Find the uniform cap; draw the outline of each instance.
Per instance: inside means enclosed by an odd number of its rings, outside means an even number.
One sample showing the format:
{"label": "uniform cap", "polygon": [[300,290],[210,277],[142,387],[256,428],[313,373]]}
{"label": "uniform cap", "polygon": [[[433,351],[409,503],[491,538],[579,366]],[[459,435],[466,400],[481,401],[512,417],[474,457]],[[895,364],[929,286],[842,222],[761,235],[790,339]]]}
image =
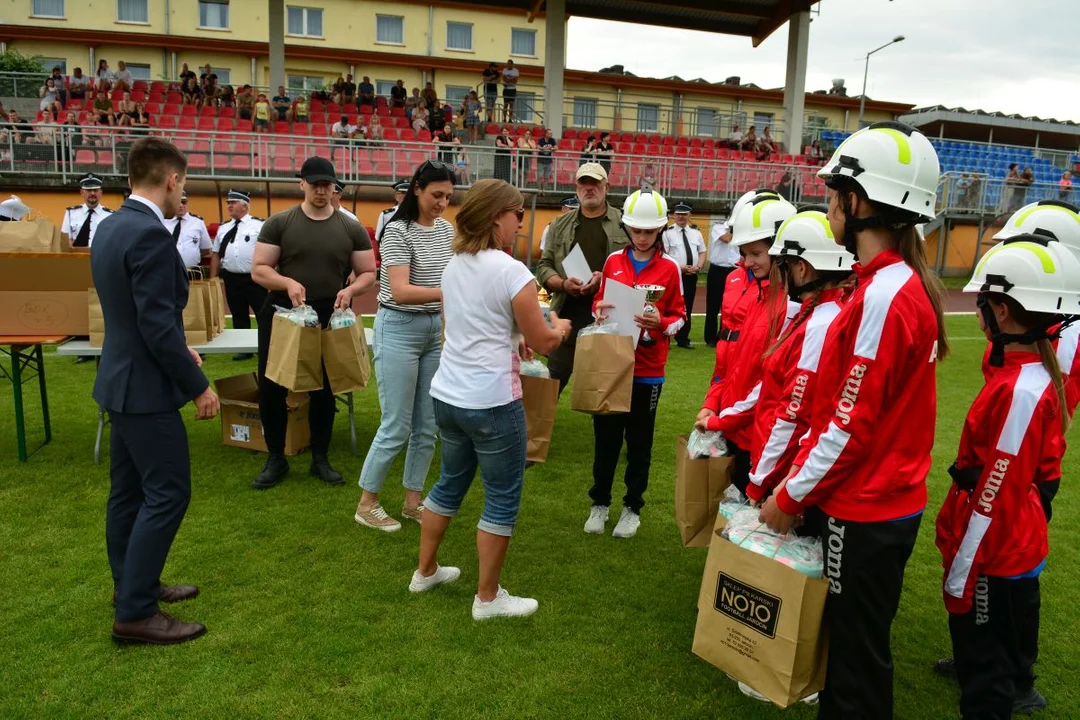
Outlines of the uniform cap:
{"label": "uniform cap", "polygon": [[250,196],[246,191],[230,189],[227,198],[227,202],[239,202],[250,203]]}
{"label": "uniform cap", "polygon": [[92,173],[88,173],[80,178],[79,182],[81,189],[98,189],[102,188],[102,179]]}

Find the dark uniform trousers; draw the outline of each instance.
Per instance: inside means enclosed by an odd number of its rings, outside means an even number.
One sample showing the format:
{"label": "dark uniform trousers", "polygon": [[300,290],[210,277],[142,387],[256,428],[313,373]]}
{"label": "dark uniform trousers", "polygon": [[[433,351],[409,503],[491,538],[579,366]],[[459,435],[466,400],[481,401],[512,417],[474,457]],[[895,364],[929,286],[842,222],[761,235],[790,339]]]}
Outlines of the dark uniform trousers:
{"label": "dark uniform trousers", "polygon": [[[234,273],[221,269],[220,274],[225,287],[226,300],[233,320],[233,329],[250,329],[251,325],[249,308],[257,313],[262,308],[267,297],[267,290],[253,280],[250,274],[244,274]],[[290,307],[291,303],[286,299],[285,307]]]}
{"label": "dark uniform trousers", "polygon": [[689,336],[692,322],[691,317],[693,309],[697,286],[698,281],[697,274],[686,274],[681,274],[682,282],[682,289],[685,307],[686,317],[686,321],[683,326],[676,335],[675,339],[678,344],[685,344],[689,342]]}
{"label": "dark uniform trousers", "polygon": [[[291,307],[291,302],[285,293],[273,292],[267,296],[258,314],[258,365],[260,417],[269,454],[284,454],[288,419],[287,398],[289,391],[265,377],[265,372],[271,336],[274,306]],[[313,456],[325,456],[328,452],[333,430],[335,411],[335,398],[324,369],[324,387],[320,390],[310,392],[309,419],[311,438],[311,451]],[[333,310],[334,300],[319,301],[308,299],[308,304],[312,306],[318,314],[321,325],[326,328]]]}

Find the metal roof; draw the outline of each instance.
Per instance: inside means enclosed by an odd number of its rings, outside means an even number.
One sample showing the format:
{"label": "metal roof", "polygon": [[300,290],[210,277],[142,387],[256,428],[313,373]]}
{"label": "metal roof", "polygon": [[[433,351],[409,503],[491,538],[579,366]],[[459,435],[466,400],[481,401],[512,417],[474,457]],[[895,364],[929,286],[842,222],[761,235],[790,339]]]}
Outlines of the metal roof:
{"label": "metal roof", "polygon": [[[796,13],[808,10],[820,0],[671,0],[665,1],[641,0],[565,0],[565,10],[568,15],[591,18],[697,30],[752,38],[755,47]],[[545,0],[507,0],[495,1],[473,0],[470,4],[522,9],[531,19],[547,9]]]}

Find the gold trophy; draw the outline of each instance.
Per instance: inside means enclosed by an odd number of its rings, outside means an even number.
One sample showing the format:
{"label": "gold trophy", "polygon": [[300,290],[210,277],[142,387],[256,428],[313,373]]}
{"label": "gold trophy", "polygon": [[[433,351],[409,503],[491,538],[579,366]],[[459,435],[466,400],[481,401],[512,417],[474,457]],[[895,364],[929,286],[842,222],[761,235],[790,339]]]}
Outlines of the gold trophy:
{"label": "gold trophy", "polygon": [[[635,287],[646,291],[646,302],[643,310],[643,314],[658,313],[655,303],[662,298],[666,290],[665,286],[655,285],[648,285],[642,284]],[[648,330],[644,330],[640,342],[647,345],[655,343]]]}

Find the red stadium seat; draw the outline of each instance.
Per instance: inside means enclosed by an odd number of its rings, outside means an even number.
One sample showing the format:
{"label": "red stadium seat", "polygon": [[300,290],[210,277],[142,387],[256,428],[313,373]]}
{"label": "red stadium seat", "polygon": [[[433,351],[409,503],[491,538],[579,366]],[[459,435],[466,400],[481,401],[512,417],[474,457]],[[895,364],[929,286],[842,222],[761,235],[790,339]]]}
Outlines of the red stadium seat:
{"label": "red stadium seat", "polygon": [[216,130],[223,132],[231,132],[234,128],[234,122],[232,118],[223,118],[216,118]]}
{"label": "red stadium seat", "polygon": [[213,157],[212,167],[216,173],[228,170],[230,165],[230,160],[228,156],[224,154],[215,154]]}
{"label": "red stadium seat", "polygon": [[215,117],[217,114],[217,110],[216,106],[210,105],[203,105],[199,111],[199,115],[203,117]]}
{"label": "red stadium seat", "polygon": [[225,118],[235,118],[237,113],[235,107],[221,107],[218,113],[218,117]]}
{"label": "red stadium seat", "polygon": [[201,154],[188,154],[187,158],[188,160],[188,171],[197,170],[206,170],[210,167],[206,156]]}
{"label": "red stadium seat", "polygon": [[214,117],[207,117],[199,117],[197,123],[197,129],[201,131],[215,131],[217,119]]}
{"label": "red stadium seat", "polygon": [[274,132],[280,134],[290,134],[290,127],[288,121],[274,121]]}
{"label": "red stadium seat", "polygon": [[196,118],[193,116],[182,116],[178,118],[177,128],[181,130],[191,130],[195,129],[196,123],[195,124]]}
{"label": "red stadium seat", "polygon": [[249,133],[253,131],[253,125],[251,119],[239,119],[236,124],[236,131],[239,132],[249,132]]}
{"label": "red stadium seat", "polygon": [[146,102],[146,95],[145,91],[141,90],[135,90],[131,92],[131,100],[134,102]]}
{"label": "red stadium seat", "polygon": [[180,105],[182,102],[182,94],[179,92],[168,92],[166,96],[166,103]]}
{"label": "red stadium seat", "polygon": [[198,109],[193,105],[180,105],[180,115],[186,117],[195,117],[198,113]]}

